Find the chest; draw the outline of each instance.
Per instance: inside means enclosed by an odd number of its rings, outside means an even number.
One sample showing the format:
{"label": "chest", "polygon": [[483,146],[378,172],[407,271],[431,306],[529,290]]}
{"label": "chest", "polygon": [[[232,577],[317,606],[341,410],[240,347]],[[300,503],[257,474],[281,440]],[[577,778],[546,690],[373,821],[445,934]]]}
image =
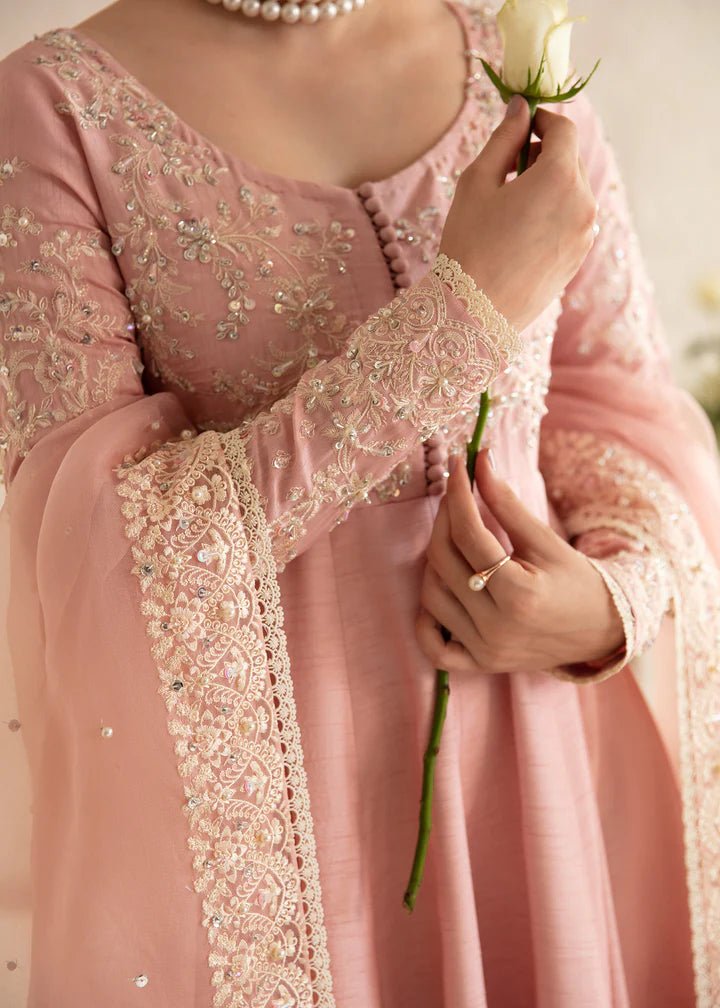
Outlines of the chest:
{"label": "chest", "polygon": [[[357,17],[343,34],[310,38],[304,29],[278,33],[262,23],[193,5],[182,6],[169,18],[168,0],[160,0],[143,13],[143,30],[138,32],[137,9],[121,2],[100,12],[81,24],[82,30],[114,56],[118,63],[218,148],[232,153],[265,171],[324,184],[353,187],[370,178],[386,178],[423,155],[457,118],[462,108],[469,66],[470,14],[460,0],[420,4],[412,17]],[[193,39],[192,59],[178,60],[177,53],[187,52],[189,38]]]}

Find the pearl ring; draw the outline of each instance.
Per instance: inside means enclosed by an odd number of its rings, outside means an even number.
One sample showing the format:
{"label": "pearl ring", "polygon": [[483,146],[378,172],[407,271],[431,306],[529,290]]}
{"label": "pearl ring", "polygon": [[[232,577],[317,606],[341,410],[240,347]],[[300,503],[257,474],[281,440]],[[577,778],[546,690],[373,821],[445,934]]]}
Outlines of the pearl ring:
{"label": "pearl ring", "polygon": [[485,588],[491,576],[504,565],[511,560],[511,556],[507,553],[501,560],[489,567],[480,571],[473,573],[468,580],[468,587],[473,591],[480,591]]}

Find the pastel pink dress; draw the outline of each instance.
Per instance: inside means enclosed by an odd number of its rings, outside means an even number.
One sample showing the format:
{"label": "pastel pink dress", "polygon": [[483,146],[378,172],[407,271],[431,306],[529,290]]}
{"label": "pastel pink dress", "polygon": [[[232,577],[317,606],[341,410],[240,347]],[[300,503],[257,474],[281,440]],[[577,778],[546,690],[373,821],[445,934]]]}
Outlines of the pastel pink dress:
{"label": "pastel pink dress", "polygon": [[[6,868],[0,877],[0,1003],[7,1008],[707,1008],[720,1005],[718,618],[718,470],[708,424],[675,382],[612,151],[585,95],[561,109],[578,125],[581,151],[600,206],[598,239],[569,287],[519,336],[456,263],[436,254],[456,183],[505,111],[478,59],[501,62],[495,19],[476,4],[445,0],[458,19],[458,53],[469,65],[465,101],[456,119],[425,155],[392,176],[351,189],[276,176],[216,147],[81,32],[63,27],[35,38],[0,62],[0,425],[5,465],[9,659],[2,701]],[[422,764],[434,692],[434,673],[413,632],[425,560],[449,453],[462,451],[487,387],[493,398],[485,442],[525,504],[592,558],[624,618],[626,653],[597,671],[585,666],[454,677],[439,759],[428,864],[414,914],[401,905],[416,838]],[[24,759],[33,805],[18,796]]]}

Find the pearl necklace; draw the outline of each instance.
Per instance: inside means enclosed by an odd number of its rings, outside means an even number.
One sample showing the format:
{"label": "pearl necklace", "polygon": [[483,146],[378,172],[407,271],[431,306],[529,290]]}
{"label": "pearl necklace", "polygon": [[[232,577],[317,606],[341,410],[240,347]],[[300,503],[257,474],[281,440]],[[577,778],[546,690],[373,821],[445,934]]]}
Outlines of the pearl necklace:
{"label": "pearl necklace", "polygon": [[317,2],[298,3],[291,0],[206,0],[211,4],[221,4],[227,11],[240,12],[250,17],[260,16],[267,21],[280,20],[288,24],[299,23],[312,24],[322,20],[330,20],[340,15],[364,8],[367,0],[321,0]]}

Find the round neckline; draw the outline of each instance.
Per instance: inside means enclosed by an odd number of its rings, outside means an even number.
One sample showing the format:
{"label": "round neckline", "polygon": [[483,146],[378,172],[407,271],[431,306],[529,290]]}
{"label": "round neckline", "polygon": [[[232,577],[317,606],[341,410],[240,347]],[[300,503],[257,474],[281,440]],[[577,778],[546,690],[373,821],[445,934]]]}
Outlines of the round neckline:
{"label": "round neckline", "polygon": [[442,0],[459,21],[463,35],[463,50],[466,60],[464,100],[453,120],[437,140],[416,159],[392,174],[380,179],[368,179],[355,186],[345,186],[292,177],[267,170],[219,146],[175,112],[170,106],[134,75],[110,52],[83,31],[72,27],[59,27],[44,34],[49,35],[64,33],[72,37],[108,66],[118,79],[145,95],[151,104],[167,110],[175,125],[182,129],[195,145],[209,149],[217,159],[240,175],[261,182],[266,181],[270,188],[293,189],[317,198],[328,198],[331,194],[344,198],[357,196],[361,187],[368,184],[379,190],[400,185],[427,163],[435,160],[461,131],[470,117],[474,97],[472,85],[468,83],[474,71],[471,51],[474,47],[473,31],[465,0]]}

